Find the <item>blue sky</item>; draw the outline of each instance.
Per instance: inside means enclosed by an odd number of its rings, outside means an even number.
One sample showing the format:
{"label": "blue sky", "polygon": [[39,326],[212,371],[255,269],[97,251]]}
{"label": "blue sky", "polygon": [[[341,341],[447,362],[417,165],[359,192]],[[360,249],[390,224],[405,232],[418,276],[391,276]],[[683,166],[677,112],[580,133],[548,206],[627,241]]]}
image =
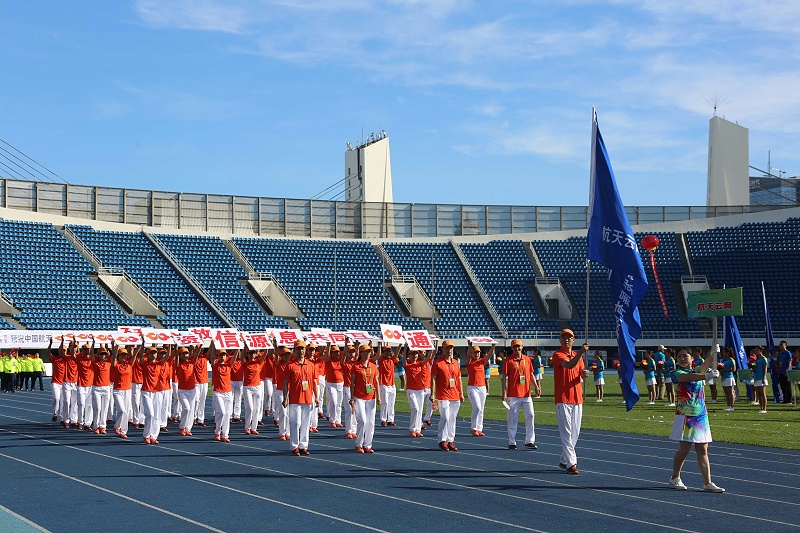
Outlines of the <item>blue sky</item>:
{"label": "blue sky", "polygon": [[800,175],[800,3],[793,1],[755,2],[714,0],[686,2],[641,1],[444,1],[286,0],[280,1],[142,0],[81,2],[3,2],[0,6],[2,65],[0,137],[52,169],[71,183],[190,192],[308,198],[343,177],[345,145],[373,131],[387,130],[391,142],[395,201],[540,205],[583,205],[587,204],[592,105],[596,108],[624,202],[628,205],[701,205],[705,204],[708,128],[714,100],[723,104],[717,113],[750,129],[750,164],[766,169],[768,149],[772,151],[772,166]]}

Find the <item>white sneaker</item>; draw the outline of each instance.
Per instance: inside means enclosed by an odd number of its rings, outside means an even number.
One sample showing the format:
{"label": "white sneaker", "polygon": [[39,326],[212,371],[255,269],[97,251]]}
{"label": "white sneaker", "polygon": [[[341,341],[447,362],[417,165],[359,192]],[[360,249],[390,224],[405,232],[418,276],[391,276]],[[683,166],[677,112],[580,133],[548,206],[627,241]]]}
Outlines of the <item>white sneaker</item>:
{"label": "white sneaker", "polygon": [[687,490],[687,486],[684,484],[680,478],[671,478],[669,481],[669,486],[677,490]]}
{"label": "white sneaker", "polygon": [[597,403],[601,403],[604,401],[601,399],[597,399],[596,401]]}
{"label": "white sneaker", "polygon": [[734,407],[728,406],[725,409],[725,411],[734,411]]}
{"label": "white sneaker", "polygon": [[750,405],[758,405],[760,404],[756,401],[752,401],[751,403],[750,401]]}
{"label": "white sneaker", "polygon": [[762,414],[766,414],[767,412],[767,410],[760,410],[759,413]]}
{"label": "white sneaker", "polygon": [[655,402],[648,402],[648,405],[655,405]]}
{"label": "white sneaker", "polygon": [[707,403],[717,403],[717,400],[711,399],[710,401],[709,399]]}
{"label": "white sneaker", "polygon": [[670,407],[674,407],[677,405],[674,402],[673,403],[669,403],[666,405]]}
{"label": "white sneaker", "polygon": [[707,492],[718,493],[724,493],[725,489],[718,486],[712,482],[708,484],[706,484],[703,488],[703,490]]}

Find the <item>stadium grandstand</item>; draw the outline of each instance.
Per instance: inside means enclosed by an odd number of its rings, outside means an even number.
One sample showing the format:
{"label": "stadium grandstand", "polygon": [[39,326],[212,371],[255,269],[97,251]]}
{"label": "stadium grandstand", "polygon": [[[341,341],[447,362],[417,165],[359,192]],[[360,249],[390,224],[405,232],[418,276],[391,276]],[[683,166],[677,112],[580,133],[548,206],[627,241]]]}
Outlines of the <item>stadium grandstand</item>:
{"label": "stadium grandstand", "polygon": [[[425,328],[441,337],[461,339],[470,334],[495,336],[503,346],[513,337],[528,338],[531,345],[556,346],[559,328],[570,327],[582,338],[613,353],[617,345],[606,269],[592,263],[587,292],[586,255],[587,208],[458,205],[280,199],[121,189],[0,178],[0,329],[112,329],[122,324],[180,329],[192,326],[232,327],[252,331],[285,327],[357,329],[378,333],[380,323],[398,324],[409,329]],[[764,326],[761,281],[766,287],[774,336],[800,344],[800,207],[747,205],[708,207],[626,207],[638,241],[650,234],[661,240],[655,254],[669,319],[656,289],[647,251],[639,249],[651,286],[640,305],[643,327],[641,345],[692,343],[712,337],[710,320],[687,318],[686,292],[699,288],[744,287],[744,314],[738,321],[746,344],[762,344]],[[588,332],[585,327],[588,296]]]}

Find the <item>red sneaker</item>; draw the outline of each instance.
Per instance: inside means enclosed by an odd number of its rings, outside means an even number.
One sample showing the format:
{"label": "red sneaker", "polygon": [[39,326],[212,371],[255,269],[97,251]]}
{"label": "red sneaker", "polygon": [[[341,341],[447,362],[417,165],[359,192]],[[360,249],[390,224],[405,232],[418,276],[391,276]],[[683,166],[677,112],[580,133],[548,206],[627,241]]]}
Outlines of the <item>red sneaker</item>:
{"label": "red sneaker", "polygon": [[250,434],[253,435],[259,435],[259,432],[255,430],[250,430]]}
{"label": "red sneaker", "polygon": [[150,440],[150,444],[157,445],[159,444],[158,440],[154,439],[156,438],[151,438]]}
{"label": "red sneaker", "polygon": [[458,451],[458,448],[453,444],[455,443],[451,442],[447,444],[449,450],[452,451]]}
{"label": "red sneaker", "polygon": [[221,440],[221,442],[226,443],[230,443],[230,439],[227,437],[222,437]]}
{"label": "red sneaker", "polygon": [[387,422],[385,421],[381,421],[381,425],[382,427],[386,427],[387,426]]}
{"label": "red sneaker", "polygon": [[94,430],[93,433],[96,434],[100,434],[100,429],[98,428]]}
{"label": "red sneaker", "polygon": [[317,428],[312,428],[314,427],[310,428],[309,427],[309,432],[312,433],[317,433],[319,432]]}
{"label": "red sneaker", "polygon": [[306,449],[300,449],[299,451],[301,455],[305,456],[309,456],[310,454],[310,452]]}
{"label": "red sneaker", "polygon": [[357,453],[361,453],[361,454],[365,453],[365,452],[364,448],[360,446],[356,446],[355,449]]}
{"label": "red sneaker", "polygon": [[374,450],[369,447],[364,447],[363,450],[364,453],[370,454],[374,453]]}
{"label": "red sneaker", "polygon": [[299,450],[298,448],[294,448],[291,452],[292,455],[295,456],[299,456],[300,454]]}
{"label": "red sneaker", "polygon": [[214,440],[219,441],[221,440],[221,438],[219,434],[215,434],[214,436]]}
{"label": "red sneaker", "polygon": [[124,433],[119,433],[119,437],[123,439],[127,439],[129,437]]}
{"label": "red sneaker", "polygon": [[474,436],[479,436],[479,431],[472,429],[471,431],[471,435]]}
{"label": "red sneaker", "polygon": [[100,428],[100,434],[105,434],[107,433],[105,428]]}
{"label": "red sneaker", "polygon": [[244,432],[245,435],[249,435],[251,432],[251,430],[249,429],[245,429]]}

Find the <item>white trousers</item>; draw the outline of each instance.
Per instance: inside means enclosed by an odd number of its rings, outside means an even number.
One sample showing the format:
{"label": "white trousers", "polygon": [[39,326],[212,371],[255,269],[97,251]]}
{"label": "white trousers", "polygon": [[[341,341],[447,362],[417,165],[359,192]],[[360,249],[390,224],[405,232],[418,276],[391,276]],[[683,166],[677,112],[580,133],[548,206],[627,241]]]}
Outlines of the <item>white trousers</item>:
{"label": "white trousers", "polygon": [[382,422],[394,422],[396,397],[396,387],[393,385],[379,385],[379,390],[381,402],[380,409],[380,417]]}
{"label": "white trousers", "polygon": [[52,412],[55,417],[61,418],[61,411],[62,389],[62,384],[51,383],[52,405]]}
{"label": "white trousers", "polygon": [[317,411],[320,415],[324,414],[323,405],[325,400],[326,384],[326,379],[324,375],[319,375],[316,392],[317,403],[318,401]]}
{"label": "white trousers", "polygon": [[529,395],[523,398],[515,397],[508,397],[507,402],[510,407],[507,413],[508,445],[516,445],[516,434],[518,426],[518,417],[520,409],[524,412],[526,432],[525,443],[535,443],[534,410],[533,402]]}
{"label": "white trousers", "polygon": [[482,431],[484,416],[484,411],[487,394],[485,386],[468,386],[468,397],[472,407],[471,416],[471,429],[477,431]]}
{"label": "white trousers", "polygon": [[371,448],[373,440],[375,424],[376,400],[363,400],[355,397],[355,413],[357,421],[356,440],[356,446],[361,447],[366,447]]}
{"label": "white trousers", "polygon": [[262,383],[262,389],[263,393],[262,398],[263,404],[260,411],[259,416],[259,420],[261,420],[263,414],[267,411],[271,410],[272,406],[272,402],[274,391],[274,384],[272,378],[266,378]]}
{"label": "white trousers", "polygon": [[274,397],[276,401],[276,405],[274,405],[274,415],[278,421],[279,436],[284,435],[289,435],[289,418],[288,409],[283,407],[282,400],[283,402],[283,394],[282,390],[275,390]]}
{"label": "white trousers", "polygon": [[307,449],[309,444],[309,430],[312,417],[317,417],[316,409],[313,404],[289,404],[287,408],[289,423],[288,421],[291,448]]}
{"label": "white trousers", "polygon": [[425,395],[424,403],[425,407],[425,411],[424,420],[430,421],[433,413],[433,404],[431,398],[431,390],[428,388],[424,389]]}
{"label": "white trousers", "polygon": [[73,382],[64,382],[62,386],[61,413],[60,412],[61,421],[71,424],[77,423],[78,418],[77,413],[77,385]]}
{"label": "white trousers", "polygon": [[233,408],[232,415],[233,418],[241,418],[242,407],[243,389],[243,381],[231,381],[232,397],[232,410]]}
{"label": "white trousers", "polygon": [[345,414],[344,421],[345,434],[356,434],[357,430],[357,419],[352,406],[350,406],[349,402],[351,395],[350,387],[343,387],[343,393],[344,403],[346,407],[344,409]]}
{"label": "white trousers", "polygon": [[343,383],[331,383],[326,383],[327,401],[327,415],[331,423],[338,424],[342,424],[342,419],[341,417],[342,413],[343,391]]}
{"label": "white trousers", "polygon": [[261,408],[263,404],[262,393],[262,385],[260,384],[256,386],[243,386],[243,393],[245,409],[245,429],[253,430],[257,430],[258,421],[261,413]]}
{"label": "white trousers", "polygon": [[110,386],[94,386],[92,389],[92,400],[94,416],[93,423],[93,429],[106,428],[107,417],[109,405],[111,402],[111,387]]}
{"label": "white trousers", "polygon": [[141,398],[141,394],[142,384],[138,383],[131,383],[131,410],[129,415],[131,420],[134,424],[144,424],[144,419]]}
{"label": "white trousers", "polygon": [[160,401],[159,420],[160,427],[167,427],[168,412],[171,406],[172,398],[172,391],[171,386],[169,389],[160,391],[158,393],[161,397]]}
{"label": "white trousers", "polygon": [[163,396],[159,392],[141,391],[142,410],[144,415],[144,421],[143,438],[153,438],[157,439],[160,432],[160,413],[162,409]]}
{"label": "white trousers", "polygon": [[131,399],[131,389],[123,390],[114,389],[113,394],[114,402],[117,414],[114,427],[119,430],[123,434],[127,434]]}
{"label": "white trousers", "polygon": [[196,404],[196,388],[186,390],[178,390],[178,397],[181,407],[181,411],[182,415],[180,421],[180,428],[190,432],[195,418],[194,411]]}
{"label": "white trousers", "polygon": [[577,458],[575,448],[580,432],[582,416],[582,404],[570,404],[556,403],[556,411],[562,448],[561,463],[569,466],[577,465]]}
{"label": "white trousers", "polygon": [[208,390],[208,383],[196,383],[195,388],[196,393],[195,400],[195,409],[194,407],[195,417],[198,422],[204,422],[205,416],[205,407]]}
{"label": "white trousers", "polygon": [[440,416],[438,427],[438,441],[451,443],[455,440],[456,422],[461,401],[457,400],[439,400],[438,405]]}
{"label": "white trousers", "polygon": [[182,409],[180,402],[179,395],[178,383],[172,380],[171,385],[171,403],[170,416],[175,417],[180,417]]}
{"label": "white trousers", "polygon": [[228,437],[233,405],[233,396],[232,392],[212,392],[212,399],[215,421],[215,427],[214,434],[223,437]]}
{"label": "white trousers", "polygon": [[93,420],[93,414],[91,393],[92,389],[92,386],[85,387],[79,386],[77,389],[78,423],[82,425],[90,425]]}
{"label": "white trousers", "polygon": [[412,432],[420,432],[422,424],[422,415],[424,407],[423,404],[425,400],[425,390],[408,390],[407,388],[406,393],[408,399],[410,410],[410,417],[409,430]]}

